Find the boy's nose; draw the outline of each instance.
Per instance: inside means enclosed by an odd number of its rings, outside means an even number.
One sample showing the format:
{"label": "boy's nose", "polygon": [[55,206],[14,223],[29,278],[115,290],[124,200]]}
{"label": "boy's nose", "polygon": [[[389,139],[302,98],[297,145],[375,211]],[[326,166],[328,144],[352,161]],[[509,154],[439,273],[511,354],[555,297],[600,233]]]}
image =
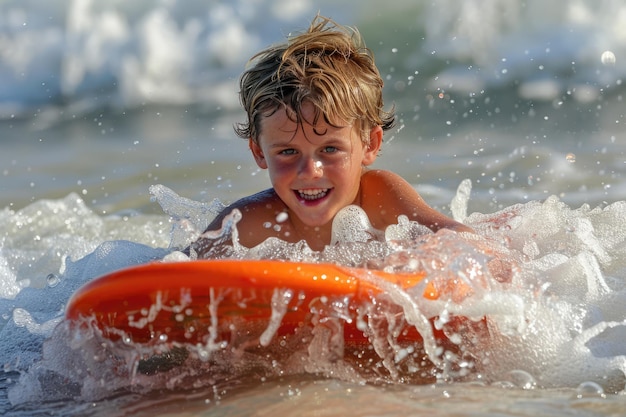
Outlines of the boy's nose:
{"label": "boy's nose", "polygon": [[314,178],[321,177],[323,172],[323,165],[321,161],[315,158],[303,158],[300,166],[299,175],[306,178]]}

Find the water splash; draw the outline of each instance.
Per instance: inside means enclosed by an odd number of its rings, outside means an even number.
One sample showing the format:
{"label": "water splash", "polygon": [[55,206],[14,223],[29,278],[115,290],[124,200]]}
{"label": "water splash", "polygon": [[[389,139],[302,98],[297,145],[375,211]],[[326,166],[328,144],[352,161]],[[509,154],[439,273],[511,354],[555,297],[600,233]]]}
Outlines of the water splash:
{"label": "water splash", "polygon": [[[109,241],[76,262],[66,261],[56,285],[21,292],[10,305],[3,305],[6,323],[2,329],[2,341],[20,340],[19,344],[5,346],[2,356],[11,369],[28,370],[10,393],[14,402],[34,401],[46,394],[55,399],[69,395],[92,399],[110,395],[110,389],[136,390],[173,389],[192,383],[197,387],[214,385],[220,378],[281,375],[318,373],[357,382],[377,381],[398,382],[477,380],[529,388],[572,386],[595,383],[608,393],[623,390],[625,354],[621,342],[624,332],[624,274],[626,258],[626,202],[593,209],[583,206],[574,210],[553,197],[544,201],[512,206],[492,214],[473,213],[464,219],[478,234],[461,234],[443,230],[433,234],[404,217],[383,235],[363,241],[357,237],[372,231],[358,213],[346,212],[350,226],[342,232],[346,240],[317,253],[302,245],[271,240],[239,255],[246,258],[285,258],[310,262],[333,262],[392,271],[424,271],[428,278],[408,291],[385,283],[385,295],[356,306],[346,299],[330,299],[310,307],[317,324],[292,341],[276,336],[272,326],[279,322],[284,307],[298,301],[298,294],[276,303],[274,324],[260,330],[264,342],[228,350],[229,342],[215,337],[210,344],[184,347],[184,356],[168,338],[156,340],[153,346],[139,346],[129,341],[112,342],[102,337],[87,321],[78,333],[70,333],[63,323],[54,327],[63,310],[61,305],[40,306],[40,294],[63,302],[79,284],[111,269],[166,256],[187,259],[183,254],[122,241]],[[344,320],[354,320],[371,341],[373,348],[346,352],[341,330]],[[206,205],[189,203],[173,194],[163,193],[174,214],[196,219],[206,214]],[[425,341],[420,346],[406,344],[402,339],[405,331],[418,331]],[[60,207],[48,216],[51,224],[75,209]],[[74,383],[61,391],[51,381],[61,377]],[[377,282],[374,271],[361,279]],[[153,225],[149,222],[138,229],[148,231]],[[458,198],[462,212],[464,198]]]}

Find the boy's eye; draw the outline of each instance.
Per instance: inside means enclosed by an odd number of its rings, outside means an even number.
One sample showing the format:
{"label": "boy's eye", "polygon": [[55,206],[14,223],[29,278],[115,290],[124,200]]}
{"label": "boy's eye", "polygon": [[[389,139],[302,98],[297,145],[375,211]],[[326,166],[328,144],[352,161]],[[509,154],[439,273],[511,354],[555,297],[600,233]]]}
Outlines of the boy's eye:
{"label": "boy's eye", "polygon": [[296,152],[296,150],[291,148],[289,149],[284,149],[279,152],[279,154],[284,155],[294,155]]}
{"label": "boy's eye", "polygon": [[333,146],[327,146],[322,150],[326,153],[333,153],[338,151],[338,148],[337,148]]}

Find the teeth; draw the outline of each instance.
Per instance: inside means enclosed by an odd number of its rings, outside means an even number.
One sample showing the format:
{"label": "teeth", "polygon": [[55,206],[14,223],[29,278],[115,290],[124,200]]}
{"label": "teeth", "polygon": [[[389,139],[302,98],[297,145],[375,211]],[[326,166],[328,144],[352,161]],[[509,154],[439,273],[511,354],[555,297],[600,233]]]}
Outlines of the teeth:
{"label": "teeth", "polygon": [[322,198],[327,195],[328,191],[328,189],[308,189],[304,190],[299,190],[297,191],[299,195],[302,199],[309,200],[313,200],[317,199]]}

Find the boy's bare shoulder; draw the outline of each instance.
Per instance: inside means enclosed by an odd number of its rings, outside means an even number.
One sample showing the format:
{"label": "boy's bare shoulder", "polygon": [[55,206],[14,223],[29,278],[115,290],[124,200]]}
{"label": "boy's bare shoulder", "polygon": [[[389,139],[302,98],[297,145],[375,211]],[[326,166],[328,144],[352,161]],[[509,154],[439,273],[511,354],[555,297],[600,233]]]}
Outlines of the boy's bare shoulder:
{"label": "boy's bare shoulder", "polygon": [[244,197],[227,206],[213,222],[209,226],[206,230],[216,230],[222,227],[222,220],[236,209],[240,211],[241,217],[237,225],[240,243],[247,247],[253,247],[267,238],[276,234],[272,228],[265,227],[268,224],[275,224],[278,215],[286,210],[286,205],[282,202],[273,189],[268,189],[249,196]]}
{"label": "boy's bare shoulder", "polygon": [[394,181],[398,179],[402,179],[402,177],[394,172],[386,170],[378,169],[371,169],[364,172],[362,176],[362,180],[369,181]]}
{"label": "boy's bare shoulder", "polygon": [[231,213],[233,209],[238,209],[243,215],[242,220],[247,219],[256,221],[265,217],[274,217],[287,208],[282,201],[277,195],[274,190],[270,188],[252,195],[244,197],[236,201],[227,207],[223,212],[225,214]]}
{"label": "boy's bare shoulder", "polygon": [[361,176],[361,185],[368,194],[376,194],[380,196],[388,195],[390,193],[398,193],[417,194],[411,185],[401,176],[391,171],[383,170],[368,170]]}
{"label": "boy's bare shoulder", "polygon": [[373,170],[363,173],[361,180],[361,205],[368,214],[373,225],[381,229],[398,221],[398,216],[403,215],[424,225],[435,231],[443,228],[447,228],[459,231],[472,231],[470,228],[449,218],[428,205],[411,184],[399,175],[393,172],[384,170]]}
{"label": "boy's bare shoulder", "polygon": [[272,187],[267,189],[248,196],[242,198],[234,202],[231,206],[237,206],[256,205],[260,204],[264,205],[268,204],[272,205],[276,203],[282,203]]}

